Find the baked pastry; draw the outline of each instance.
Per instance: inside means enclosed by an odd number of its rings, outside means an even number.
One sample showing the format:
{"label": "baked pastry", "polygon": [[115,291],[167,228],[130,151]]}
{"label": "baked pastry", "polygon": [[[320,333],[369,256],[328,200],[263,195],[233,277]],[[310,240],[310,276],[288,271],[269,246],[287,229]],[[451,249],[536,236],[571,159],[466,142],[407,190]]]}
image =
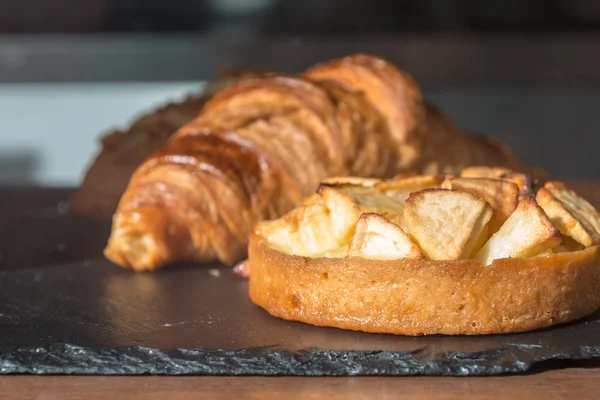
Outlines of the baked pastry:
{"label": "baked pastry", "polygon": [[466,177],[407,177],[363,185],[358,181],[326,182],[306,202],[277,220],[260,222],[251,236],[245,270],[249,275],[249,295],[253,302],[275,316],[316,325],[369,332],[408,335],[448,334],[457,335],[494,334],[525,331],[571,321],[590,315],[600,308],[600,215],[590,204],[560,182],[548,182],[535,194],[527,194],[516,200],[519,188],[510,178],[488,178],[494,169],[465,170]]}
{"label": "baked pastry", "polygon": [[140,117],[126,130],[117,130],[109,133],[102,137],[100,142],[102,150],[97,156],[88,170],[81,184],[70,201],[70,213],[101,220],[110,220],[116,209],[119,199],[123,194],[131,176],[136,169],[148,156],[164,145],[173,132],[196,117],[209,96],[204,93],[196,93],[181,102],[171,103]]}
{"label": "baked pastry", "polygon": [[218,92],[204,106],[199,116],[178,130],[162,148],[145,160],[133,175],[114,215],[112,233],[105,251],[107,257],[120,265],[138,270],[152,270],[177,261],[207,261],[217,259],[231,265],[246,256],[248,236],[256,222],[281,216],[314,191],[323,178],[344,175],[385,178],[412,170],[446,172],[476,160],[480,164],[514,167],[529,171],[522,161],[496,142],[461,132],[436,109],[424,103],[419,89],[410,76],[383,60],[372,56],[359,54],[317,65],[300,76],[270,75],[241,81]]}
{"label": "baked pastry", "polygon": [[126,130],[119,129],[108,133],[100,139],[101,150],[90,165],[81,184],[70,200],[69,212],[73,215],[83,216],[93,219],[110,221],[133,173],[148,157],[164,145],[174,132],[198,116],[205,103],[217,92],[233,82],[250,77],[265,75],[264,71],[246,70],[227,70],[221,71],[219,78],[181,101],[169,103],[147,113],[141,114]]}

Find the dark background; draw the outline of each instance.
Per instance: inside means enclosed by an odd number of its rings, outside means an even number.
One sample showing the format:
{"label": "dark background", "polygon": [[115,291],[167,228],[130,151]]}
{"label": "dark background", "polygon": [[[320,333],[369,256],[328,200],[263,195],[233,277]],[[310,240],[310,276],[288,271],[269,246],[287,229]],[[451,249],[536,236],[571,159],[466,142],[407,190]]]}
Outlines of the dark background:
{"label": "dark background", "polygon": [[527,32],[597,31],[600,26],[600,3],[593,0],[512,0],[500,1],[478,0],[308,0],[296,1],[274,0],[41,0],[1,0],[0,5],[0,31],[9,33],[86,32],[199,32],[204,33],[227,30],[248,32],[254,34],[298,34],[313,33],[321,35],[356,33],[397,33],[416,32],[420,33],[457,31],[475,33],[516,31]]}
{"label": "dark background", "polygon": [[[357,51],[370,52],[387,58],[416,77],[427,98],[437,103],[463,127],[479,132],[492,133],[506,141],[519,153],[544,167],[557,177],[574,178],[600,178],[599,138],[600,88],[600,0],[558,0],[554,1],[400,0],[213,0],[209,1],[159,0],[0,0],[0,84],[115,82],[195,82],[213,78],[219,68],[240,66],[265,68],[295,72],[319,61]],[[13,176],[12,181],[27,182],[35,168],[41,168],[33,154],[15,155],[0,148],[0,177]],[[0,137],[14,134],[0,130]]]}

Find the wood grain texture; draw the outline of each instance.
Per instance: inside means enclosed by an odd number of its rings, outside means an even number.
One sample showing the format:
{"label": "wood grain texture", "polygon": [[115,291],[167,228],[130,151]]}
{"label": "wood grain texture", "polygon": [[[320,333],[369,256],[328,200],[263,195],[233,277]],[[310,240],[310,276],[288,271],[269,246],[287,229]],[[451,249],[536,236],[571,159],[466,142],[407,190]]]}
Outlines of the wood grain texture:
{"label": "wood grain texture", "polygon": [[370,398],[385,399],[399,398],[408,399],[512,399],[594,399],[600,389],[600,368],[573,368],[549,371],[531,375],[478,378],[387,377],[334,378],[278,377],[99,377],[49,376],[17,376],[0,378],[0,393],[3,398],[17,400],[31,399],[48,400],[60,399],[65,400],[107,398],[114,399],[119,398],[152,400],[157,399],[171,399],[175,400],[208,398],[215,399],[325,399],[366,399]]}

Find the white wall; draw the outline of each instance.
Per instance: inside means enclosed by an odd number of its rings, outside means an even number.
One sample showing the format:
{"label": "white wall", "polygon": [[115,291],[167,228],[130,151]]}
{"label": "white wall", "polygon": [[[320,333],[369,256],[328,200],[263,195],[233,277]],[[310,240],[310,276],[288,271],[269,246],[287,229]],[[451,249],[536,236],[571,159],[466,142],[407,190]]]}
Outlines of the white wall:
{"label": "white wall", "polygon": [[[174,83],[27,84],[0,84],[0,183],[35,183],[50,186],[74,186],[79,182],[87,165],[98,149],[97,139],[100,134],[117,127],[125,126],[139,113],[170,101],[182,98],[186,93],[196,90],[202,85],[198,82]],[[26,182],[25,168],[30,168],[30,180]],[[28,166],[27,159],[33,164]]]}

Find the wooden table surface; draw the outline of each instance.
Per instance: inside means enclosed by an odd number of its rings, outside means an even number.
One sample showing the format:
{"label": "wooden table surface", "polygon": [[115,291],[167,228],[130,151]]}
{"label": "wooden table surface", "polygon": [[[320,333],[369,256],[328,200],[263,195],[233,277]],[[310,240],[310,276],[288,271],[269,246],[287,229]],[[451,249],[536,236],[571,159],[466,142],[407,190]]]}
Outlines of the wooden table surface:
{"label": "wooden table surface", "polygon": [[[414,399],[462,399],[466,398],[483,399],[600,399],[600,360],[574,363],[553,362],[541,365],[528,374],[490,377],[302,377],[169,377],[147,376],[140,377],[78,376],[0,376],[0,399],[15,399],[63,400],[107,398],[146,399],[196,399],[200,398],[223,399],[249,398],[254,399],[339,399],[368,398],[389,399],[393,398]],[[571,187],[596,205],[600,207],[600,181],[588,182],[572,182]]]}
{"label": "wooden table surface", "polygon": [[121,398],[136,400],[171,399],[175,400],[204,398],[219,399],[239,399],[243,398],[260,399],[365,399],[369,398],[386,399],[398,398],[407,399],[509,399],[513,400],[522,399],[596,399],[600,397],[600,363],[596,363],[596,368],[588,366],[545,371],[526,375],[491,377],[309,377],[107,377],[103,376],[85,377],[63,376],[9,376],[0,378],[0,398],[17,400],[28,399],[50,400],[58,399],[65,400],[106,398],[110,399]]}

